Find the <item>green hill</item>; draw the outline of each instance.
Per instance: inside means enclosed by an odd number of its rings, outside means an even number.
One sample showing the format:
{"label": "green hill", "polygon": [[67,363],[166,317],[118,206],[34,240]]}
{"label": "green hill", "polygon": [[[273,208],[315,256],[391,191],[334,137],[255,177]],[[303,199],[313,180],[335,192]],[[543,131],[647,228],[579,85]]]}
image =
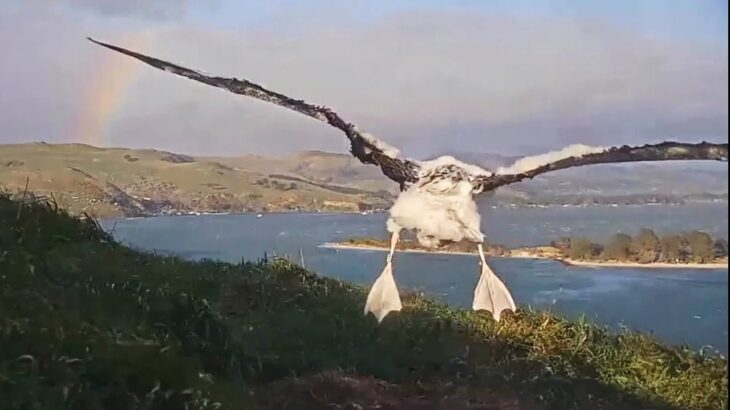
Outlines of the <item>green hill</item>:
{"label": "green hill", "polygon": [[367,290],[318,276],[284,260],[230,264],[208,261],[192,262],[135,251],[115,243],[92,219],[73,219],[53,205],[35,201],[25,205],[0,195],[0,401],[3,409],[242,409],[318,409],[323,408],[448,409],[727,409],[727,360],[663,345],[644,335],[632,333],[613,334],[585,322],[572,322],[544,313],[521,309],[496,324],[489,315],[454,309],[411,295],[404,298],[404,311],[389,315],[379,327],[371,316],[361,314]]}

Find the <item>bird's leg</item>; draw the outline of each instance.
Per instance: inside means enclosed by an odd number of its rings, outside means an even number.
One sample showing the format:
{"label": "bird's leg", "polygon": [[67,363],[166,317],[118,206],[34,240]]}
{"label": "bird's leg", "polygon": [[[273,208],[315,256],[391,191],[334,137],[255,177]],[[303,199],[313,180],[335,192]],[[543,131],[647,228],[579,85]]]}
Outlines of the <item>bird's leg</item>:
{"label": "bird's leg", "polygon": [[487,264],[483,248],[483,244],[479,242],[478,249],[481,266],[481,274],[477,285],[475,289],[473,304],[473,310],[486,310],[491,312],[495,320],[499,321],[503,310],[508,310],[516,311],[516,307],[513,299],[509,291],[506,286]]}
{"label": "bird's leg", "polygon": [[397,287],[393,277],[392,266],[392,261],[396,246],[399,239],[399,232],[394,232],[391,237],[390,250],[386,260],[386,266],[374,283],[368,295],[364,311],[365,315],[372,312],[380,323],[387,314],[392,311],[400,311],[402,306]]}

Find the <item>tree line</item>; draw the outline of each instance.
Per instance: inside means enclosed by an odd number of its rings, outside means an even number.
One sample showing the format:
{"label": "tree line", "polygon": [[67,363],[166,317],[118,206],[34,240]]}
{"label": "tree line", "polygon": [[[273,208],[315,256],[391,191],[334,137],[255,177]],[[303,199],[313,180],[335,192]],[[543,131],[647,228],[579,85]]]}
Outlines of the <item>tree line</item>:
{"label": "tree line", "polygon": [[586,238],[571,238],[563,237],[551,242],[552,246],[558,248],[565,257],[576,260],[596,260],[645,263],[663,262],[668,263],[709,263],[728,256],[728,242],[724,239],[715,239],[710,235],[701,231],[697,231],[675,234],[667,234],[660,237],[652,229],[644,228],[635,236],[622,233],[617,233],[605,244],[596,243]]}

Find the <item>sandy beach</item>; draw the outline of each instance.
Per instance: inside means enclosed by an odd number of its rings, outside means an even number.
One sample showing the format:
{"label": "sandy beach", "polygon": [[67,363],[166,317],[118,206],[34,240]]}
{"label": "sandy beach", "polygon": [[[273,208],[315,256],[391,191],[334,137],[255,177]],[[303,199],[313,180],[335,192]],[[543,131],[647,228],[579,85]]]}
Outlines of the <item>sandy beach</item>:
{"label": "sandy beach", "polygon": [[[558,257],[554,255],[545,255],[532,252],[527,248],[520,248],[511,250],[509,254],[501,255],[490,255],[491,257],[508,258],[535,259],[549,259],[554,260],[569,266],[598,267],[629,268],[668,269],[676,268],[693,269],[728,269],[728,262],[708,263],[674,263],[656,262],[648,264],[633,262],[605,261],[582,261]],[[386,252],[389,250],[384,247],[361,245],[355,245],[347,243],[325,243],[319,246],[325,248],[356,250],[366,250]],[[412,253],[429,253],[459,255],[476,256],[478,252],[461,252],[445,250],[405,249],[404,250],[398,249],[397,252]]]}

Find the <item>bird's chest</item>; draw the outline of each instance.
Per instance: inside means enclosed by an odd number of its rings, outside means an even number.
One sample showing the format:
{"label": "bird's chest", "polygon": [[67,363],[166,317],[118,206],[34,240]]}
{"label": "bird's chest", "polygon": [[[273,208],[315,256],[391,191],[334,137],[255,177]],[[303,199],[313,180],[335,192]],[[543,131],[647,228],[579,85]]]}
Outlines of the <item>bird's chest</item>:
{"label": "bird's chest", "polygon": [[395,208],[397,215],[409,214],[409,218],[412,222],[411,226],[417,228],[415,225],[431,224],[435,221],[442,223],[449,221],[458,222],[466,212],[476,208],[473,195],[474,188],[467,176],[458,168],[450,166],[436,168],[423,174],[420,180],[399,196]]}
{"label": "bird's chest", "polygon": [[476,205],[471,194],[471,188],[462,184],[454,186],[446,186],[442,182],[428,187],[413,188],[401,193],[390,211],[392,217],[404,228],[422,229],[436,225],[443,227],[451,225],[462,226],[471,222],[476,214]]}
{"label": "bird's chest", "polygon": [[424,246],[433,247],[445,242],[453,242],[467,239],[478,242],[483,238],[479,228],[480,219],[473,196],[474,188],[469,179],[459,172],[454,172],[453,168],[447,168],[434,170],[424,174],[418,182],[400,194],[390,211],[391,216],[388,223],[388,229],[393,232],[402,229],[412,229],[416,231],[419,242]]}

